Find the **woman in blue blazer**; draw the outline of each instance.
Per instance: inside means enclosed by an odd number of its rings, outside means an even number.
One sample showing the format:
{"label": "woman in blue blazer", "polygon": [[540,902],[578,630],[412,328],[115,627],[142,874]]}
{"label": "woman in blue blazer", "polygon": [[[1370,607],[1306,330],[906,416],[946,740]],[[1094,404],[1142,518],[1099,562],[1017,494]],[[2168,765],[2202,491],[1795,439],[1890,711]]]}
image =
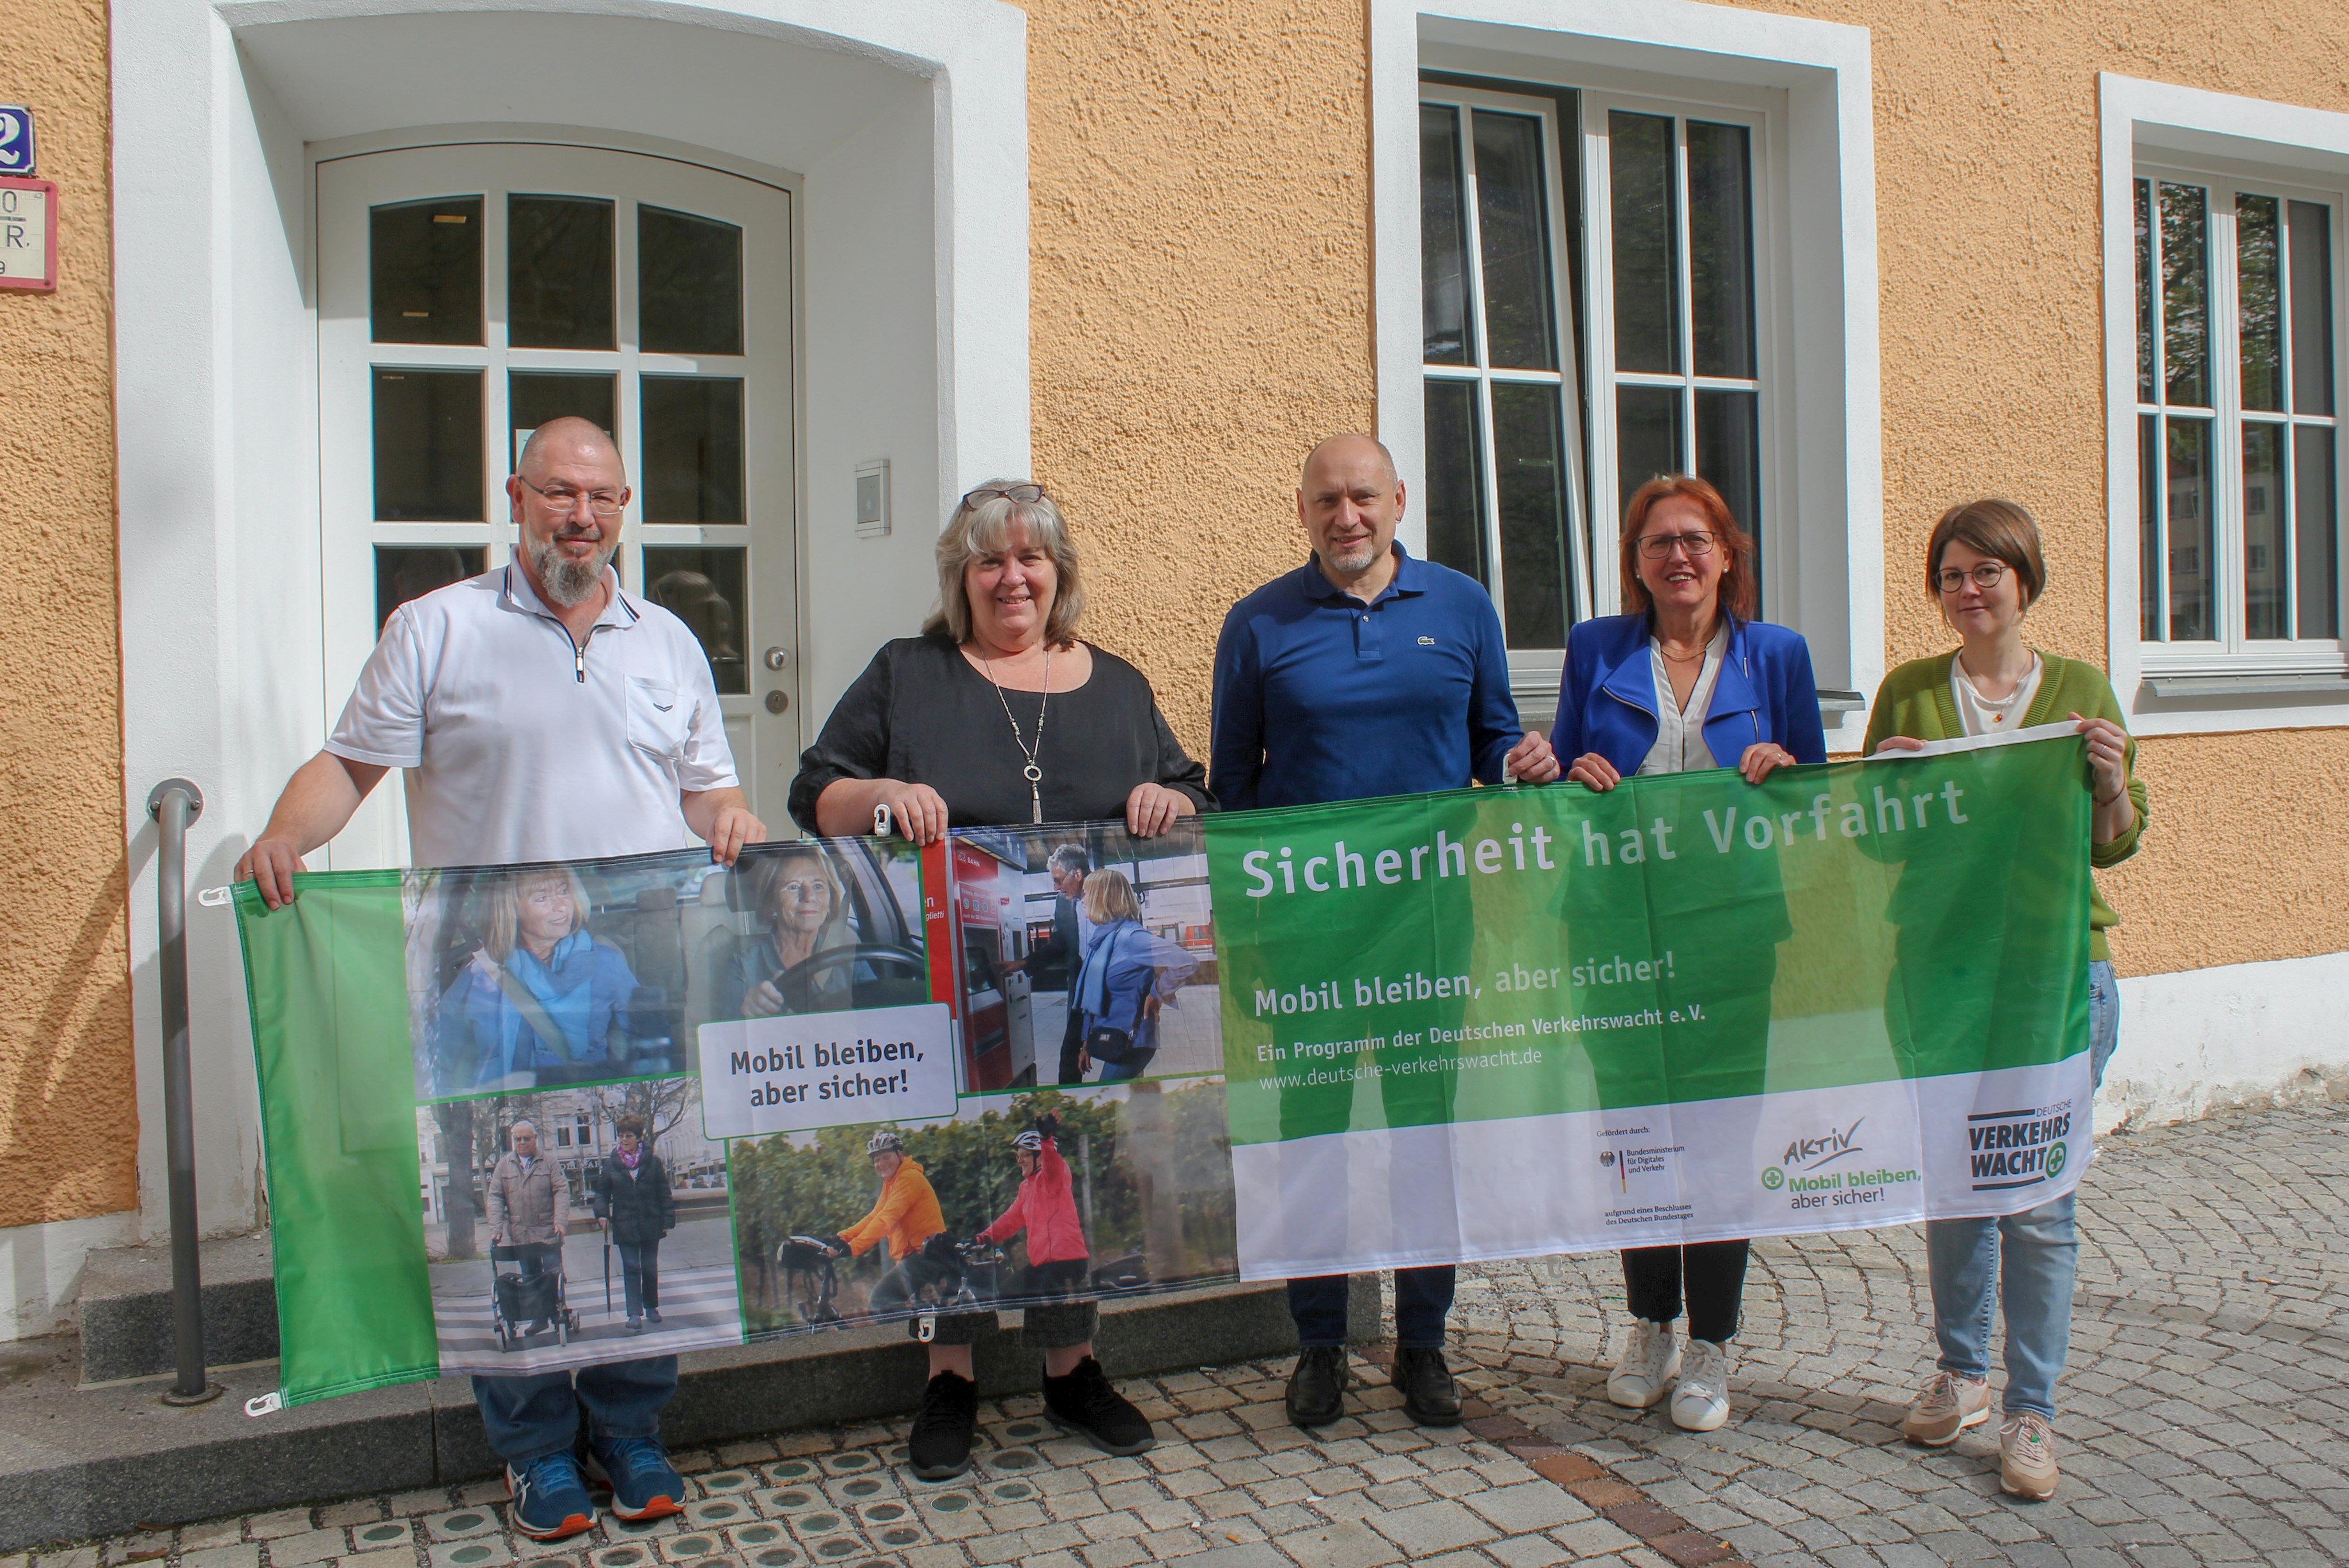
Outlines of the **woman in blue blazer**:
{"label": "woman in blue blazer", "polygon": [[[1566,777],[1602,794],[1624,777],[1733,766],[1752,784],[1785,764],[1826,762],[1823,730],[1807,647],[1798,633],[1754,620],[1753,544],[1714,487],[1701,478],[1676,474],[1650,481],[1632,496],[1622,534],[1620,573],[1625,615],[1581,622],[1570,632],[1552,742],[1557,757],[1573,759]],[[1744,1240],[1625,1250],[1622,1256],[1632,1326],[1608,1387],[1614,1403],[1647,1409],[1671,1395],[1672,1420],[1688,1430],[1714,1430],[1729,1417],[1730,1340],[1737,1326],[1748,1248]],[[1740,894],[1754,913],[1752,944],[1707,957],[1708,1038],[1753,1031],[1766,1040],[1777,939],[1787,926],[1774,857],[1741,864],[1748,886]],[[1669,1037],[1664,1048],[1676,1074],[1696,1089],[1705,1064],[1680,1061]],[[1686,1363],[1673,1337],[1684,1297],[1690,1324]]]}

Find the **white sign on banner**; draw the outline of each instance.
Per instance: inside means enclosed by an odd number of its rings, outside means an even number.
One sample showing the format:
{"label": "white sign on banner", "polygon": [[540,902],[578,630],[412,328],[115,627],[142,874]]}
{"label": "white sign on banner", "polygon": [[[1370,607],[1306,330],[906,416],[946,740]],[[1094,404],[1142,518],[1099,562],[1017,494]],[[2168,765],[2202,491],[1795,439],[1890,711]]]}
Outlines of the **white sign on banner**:
{"label": "white sign on banner", "polygon": [[944,1002],[879,1009],[834,1012],[705,1023],[698,1030],[706,1137],[717,1140],[849,1125],[937,1119],[954,1116],[957,1103],[949,1008]]}

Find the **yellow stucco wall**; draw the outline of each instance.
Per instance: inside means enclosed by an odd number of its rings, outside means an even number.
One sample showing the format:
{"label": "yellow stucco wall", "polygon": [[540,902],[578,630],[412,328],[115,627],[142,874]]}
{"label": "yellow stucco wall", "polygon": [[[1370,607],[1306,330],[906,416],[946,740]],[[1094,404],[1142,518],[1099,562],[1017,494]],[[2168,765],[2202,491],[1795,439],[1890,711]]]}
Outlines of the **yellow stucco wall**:
{"label": "yellow stucco wall", "polygon": [[53,295],[0,291],[0,534],[7,540],[12,592],[0,625],[0,667],[8,670],[8,699],[0,704],[0,863],[8,872],[10,910],[0,923],[0,1158],[18,1179],[0,1186],[0,1228],[114,1212],[135,1204],[137,1135],[126,940],[111,369],[108,13],[100,0],[19,0],[0,9],[0,100],[30,104],[37,118],[42,176],[60,186],[59,287]]}
{"label": "yellow stucco wall", "polygon": [[[1030,0],[1034,411],[1037,471],[1068,502],[1089,556],[1096,638],[1143,665],[1186,744],[1204,748],[1211,642],[1228,602],[1299,558],[1289,494],[1296,463],[1313,438],[1373,419],[1365,13],[1359,0],[1266,0],[1220,6]],[[2043,647],[2106,662],[2102,344],[2096,76],[2103,70],[2332,109],[2349,109],[2349,6],[2261,0],[2216,9],[2178,0],[1982,5],[1940,0],[1857,0],[1759,6],[1870,27],[1874,58],[1889,656],[1895,661],[1950,646],[1934,609],[1912,585],[1930,523],[1955,498],[2002,492],[2031,506],[2049,538],[2052,591],[2033,619]],[[2349,950],[2347,730],[2151,740],[2142,749],[2157,829],[2106,888],[2126,919],[2114,944],[2124,972],[2142,973]]]}

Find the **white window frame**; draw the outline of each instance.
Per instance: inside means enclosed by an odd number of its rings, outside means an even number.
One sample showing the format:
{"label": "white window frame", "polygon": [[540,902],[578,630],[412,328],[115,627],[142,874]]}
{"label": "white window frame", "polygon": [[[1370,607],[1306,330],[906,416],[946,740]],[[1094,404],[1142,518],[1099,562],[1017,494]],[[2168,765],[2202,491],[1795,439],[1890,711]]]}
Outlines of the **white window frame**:
{"label": "white window frame", "polygon": [[[2158,159],[2140,152],[2132,181],[2147,180],[2161,184],[2190,185],[2206,192],[2206,256],[2213,431],[2218,638],[2203,641],[2143,640],[2147,674],[2181,677],[2339,672],[2349,666],[2341,637],[2251,640],[2247,632],[2241,561],[2247,514],[2242,481],[2242,440],[2246,425],[2266,423],[2291,431],[2306,426],[2339,430],[2344,423],[2342,286],[2344,202],[2349,202],[2349,188],[2312,186],[2286,176],[2217,159],[2191,164],[2172,154]],[[2335,414],[2247,412],[2242,402],[2240,343],[2240,307],[2237,198],[2243,193],[2318,203],[2328,209]],[[2333,505],[2340,517],[2344,462],[2336,436]],[[2182,406],[2140,401],[2137,414],[2167,414]],[[2157,385],[2164,379],[2163,332],[2155,333]],[[2288,493],[2296,488],[2288,434],[2283,476]],[[2155,220],[2157,307],[2159,295],[2158,218]],[[2291,334],[2286,332],[2282,376],[2290,377]],[[2288,281],[2290,259],[2287,246],[2278,259]],[[2336,595],[2344,563],[2336,552]]]}
{"label": "white window frame", "polygon": [[[2142,637],[2138,421],[2137,372],[2134,187],[2140,175],[2326,202],[2333,211],[2335,418],[2349,421],[2349,298],[2344,298],[2344,214],[2349,214],[2349,115],[2105,74],[2099,78],[2106,411],[2108,664],[2113,684],[2138,734],[2199,733],[2349,725],[2349,641],[2243,641],[2240,573],[2231,566],[2241,543],[2240,360],[2235,354],[2234,213],[2214,195],[2209,229],[2211,317],[2225,327],[2223,353],[2213,332],[2217,548],[2233,576],[2221,578],[2218,642],[2175,645]],[[2349,452],[2335,448],[2336,507],[2349,526]]]}
{"label": "white window frame", "polygon": [[[1476,389],[1481,493],[1478,498],[1490,591],[1496,605],[1506,605],[1492,388],[1496,382],[1556,386],[1566,401],[1561,421],[1566,521],[1572,559],[1567,613],[1572,622],[1593,615],[1592,534],[1588,521],[1576,324],[1581,306],[1573,296],[1568,273],[1568,221],[1563,160],[1580,157],[1567,142],[1578,130],[1562,123],[1557,100],[1449,84],[1423,83],[1418,100],[1537,119],[1542,129],[1557,370],[1494,368],[1490,363],[1475,151],[1471,121],[1463,121],[1462,225],[1466,238],[1466,315],[1472,325],[1472,362],[1454,366],[1422,361],[1421,374],[1427,379],[1466,382]],[[1563,650],[1512,649],[1512,671],[1522,662],[1555,668]]]}
{"label": "white window frame", "polygon": [[[1775,243],[1786,282],[1787,318],[1777,330],[1775,372],[1784,378],[1778,426],[1764,431],[1764,493],[1794,562],[1772,573],[1773,617],[1803,631],[1813,651],[1830,747],[1857,750],[1865,732],[1865,707],[1884,672],[1882,471],[1870,35],[1867,28],[1685,0],[1653,0],[1634,8],[1595,0],[1370,0],[1374,273],[1379,428],[1409,486],[1423,489],[1425,472],[1417,109],[1423,69],[1488,79],[1646,96],[1685,106],[1783,107],[1784,134],[1770,164],[1785,172],[1781,194],[1756,186],[1757,248]],[[1513,662],[1512,685],[1528,724],[1547,724],[1559,677],[1555,662],[1538,670]],[[1612,528],[1592,541],[1593,599],[1612,577]],[[1765,243],[1759,220],[1772,201],[1783,214],[1783,238]],[[1406,513],[1402,535],[1415,550],[1424,544],[1415,508]]]}
{"label": "white window frame", "polygon": [[[1777,579],[1798,557],[1795,546],[1783,538],[1788,490],[1781,482],[1793,467],[1793,452],[1781,449],[1788,422],[1777,418],[1783,379],[1775,374],[1786,317],[1779,249],[1785,197],[1778,146],[1784,107],[1739,100],[1750,94],[1669,97],[1609,89],[1606,73],[1593,73],[1593,85],[1581,88],[1581,177],[1586,219],[1585,273],[1581,302],[1590,348],[1587,383],[1591,419],[1592,556],[1608,564],[1590,614],[1613,615],[1622,611],[1618,556],[1626,482],[1620,472],[1615,419],[1619,387],[1660,388],[1679,391],[1684,434],[1693,443],[1697,390],[1747,390],[1757,395],[1760,472],[1759,567],[1765,617],[1771,617]],[[1684,372],[1623,371],[1615,368],[1610,148],[1603,117],[1613,109],[1674,119],[1678,335],[1692,369]],[[1708,377],[1694,372],[1692,265],[1685,122],[1691,119],[1743,126],[1750,131],[1754,376],[1749,379]],[[1757,520],[1740,518],[1751,532]]]}

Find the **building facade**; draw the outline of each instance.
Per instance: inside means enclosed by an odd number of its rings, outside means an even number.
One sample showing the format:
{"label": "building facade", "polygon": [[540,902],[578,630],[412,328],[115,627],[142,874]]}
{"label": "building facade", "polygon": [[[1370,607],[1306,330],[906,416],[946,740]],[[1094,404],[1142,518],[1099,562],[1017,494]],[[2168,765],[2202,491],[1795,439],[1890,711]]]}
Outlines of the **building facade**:
{"label": "building facade", "polygon": [[[1528,720],[1547,712],[1566,626],[1610,609],[1619,503],[1649,471],[1691,466],[1718,480],[1760,535],[1765,612],[1810,639],[1833,747],[1855,750],[1882,671],[1950,642],[1922,585],[1922,540],[1951,501],[1996,492],[2032,508],[2052,546],[2037,643],[2107,668],[2137,731],[2156,813],[2146,851],[2109,878],[2126,1015],[2102,1118],[2187,1116],[2234,1099],[2322,1090],[2349,1075],[2349,721],[2338,422],[2349,394],[2349,9],[2335,0],[2089,0],[2065,7],[1668,0],[27,0],[0,14],[0,99],[32,108],[59,224],[55,291],[0,290],[0,510],[27,578],[0,631],[18,691],[0,758],[0,855],[19,888],[0,970],[0,1137],[21,1179],[0,1199],[0,1337],[57,1325],[88,1249],[151,1238],[164,1227],[152,785],[178,774],[201,785],[190,886],[222,885],[290,770],[316,748],[392,605],[504,556],[512,534],[493,504],[521,429],[573,411],[614,429],[636,477],[621,569],[702,635],[755,803],[777,825],[796,753],[882,639],[913,630],[936,593],[929,545],[957,493],[988,476],[1033,472],[1062,500],[1087,555],[1096,639],[1143,667],[1186,742],[1205,749],[1211,645],[1226,605],[1299,558],[1289,491],[1313,439],[1368,427],[1393,446],[1413,495],[1404,537],[1493,588]],[[197,909],[190,926],[202,1224],[214,1232],[266,1222],[233,923]],[[396,791],[385,790],[314,866],[396,863],[405,842]]]}

